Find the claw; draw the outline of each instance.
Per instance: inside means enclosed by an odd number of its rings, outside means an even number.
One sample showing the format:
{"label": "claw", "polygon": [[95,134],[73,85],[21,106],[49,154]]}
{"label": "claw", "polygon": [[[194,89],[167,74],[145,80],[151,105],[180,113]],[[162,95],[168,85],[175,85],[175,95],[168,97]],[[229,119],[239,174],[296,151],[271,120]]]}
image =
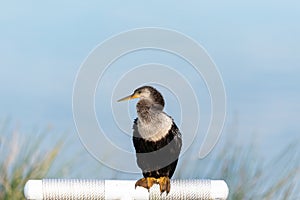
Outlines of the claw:
{"label": "claw", "polygon": [[168,194],[170,191],[170,181],[169,177],[165,177],[167,176],[163,177],[160,177],[157,181],[157,182],[160,186],[160,190],[161,194],[164,192],[166,192]]}
{"label": "claw", "polygon": [[146,177],[148,178],[142,178],[138,180],[135,184],[135,188],[138,186],[144,187],[145,188],[149,190],[147,191],[149,191],[151,187],[152,187],[154,183],[157,183],[157,180],[155,178],[151,177]]}

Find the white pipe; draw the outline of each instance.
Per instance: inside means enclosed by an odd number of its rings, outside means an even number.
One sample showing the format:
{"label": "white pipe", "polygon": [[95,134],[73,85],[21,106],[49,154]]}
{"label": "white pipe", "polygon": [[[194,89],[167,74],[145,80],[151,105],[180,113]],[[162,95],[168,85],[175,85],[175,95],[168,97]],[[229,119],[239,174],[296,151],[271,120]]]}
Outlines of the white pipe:
{"label": "white pipe", "polygon": [[135,188],[135,180],[96,180],[74,179],[43,179],[41,180],[28,180],[24,189],[24,195],[27,200],[39,200],[62,199],[103,199],[107,200],[112,199],[130,200],[137,199],[184,199],[208,199],[223,200],[227,199],[229,191],[226,183],[222,180],[171,180],[171,191],[167,196],[164,192],[161,196],[158,185],[154,185],[149,192],[144,188],[140,187]]}

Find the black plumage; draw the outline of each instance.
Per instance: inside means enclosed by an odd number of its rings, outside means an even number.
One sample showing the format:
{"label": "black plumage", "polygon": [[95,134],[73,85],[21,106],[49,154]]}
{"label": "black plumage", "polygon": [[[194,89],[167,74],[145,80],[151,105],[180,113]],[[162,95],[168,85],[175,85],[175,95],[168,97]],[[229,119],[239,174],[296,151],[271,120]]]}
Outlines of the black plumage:
{"label": "black plumage", "polygon": [[[175,123],[173,122],[172,126],[167,135],[158,141],[153,141],[145,140],[139,133],[137,126],[137,122],[138,118],[136,118],[134,122],[133,129],[133,143],[136,151],[137,165],[141,168],[144,177],[151,177],[158,178],[163,176],[172,177],[176,168],[182,144],[181,134]],[[156,152],[164,147],[167,148],[161,152]],[[143,153],[149,153],[152,152],[150,155],[146,155]]]}

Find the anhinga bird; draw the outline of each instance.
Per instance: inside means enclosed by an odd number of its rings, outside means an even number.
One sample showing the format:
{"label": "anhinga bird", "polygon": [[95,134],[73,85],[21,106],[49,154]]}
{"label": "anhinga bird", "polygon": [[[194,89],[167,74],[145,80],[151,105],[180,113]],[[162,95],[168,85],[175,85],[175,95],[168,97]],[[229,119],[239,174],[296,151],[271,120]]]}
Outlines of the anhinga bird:
{"label": "anhinga bird", "polygon": [[129,99],[140,98],[136,106],[138,118],[134,119],[133,132],[133,142],[136,152],[137,163],[143,174],[144,178],[139,179],[136,183],[134,187],[141,186],[149,190],[153,184],[159,184],[161,193],[166,192],[168,194],[170,191],[170,179],[175,171],[182,144],[181,134],[178,128],[172,118],[166,114],[163,110],[165,103],[162,95],[154,88],[150,86],[144,86],[135,90],[133,94],[119,100],[117,101],[131,100]]}

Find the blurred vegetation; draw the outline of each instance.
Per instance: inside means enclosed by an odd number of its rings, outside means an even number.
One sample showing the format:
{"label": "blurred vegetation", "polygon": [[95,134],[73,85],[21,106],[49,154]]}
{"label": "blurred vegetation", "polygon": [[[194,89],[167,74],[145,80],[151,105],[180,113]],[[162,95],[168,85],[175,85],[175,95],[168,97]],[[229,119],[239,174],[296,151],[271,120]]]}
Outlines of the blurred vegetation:
{"label": "blurred vegetation", "polygon": [[[225,180],[229,188],[229,200],[250,200],[254,199],[267,200],[275,200],[300,199],[300,160],[299,141],[295,140],[290,144],[285,147],[277,147],[283,149],[280,154],[272,158],[265,159],[259,156],[256,152],[257,147],[249,141],[249,143],[241,145],[237,135],[223,133],[223,140],[205,159],[200,159],[196,156],[192,159],[183,160],[182,163],[191,163],[190,168],[183,164],[178,168],[178,177],[218,179]],[[194,149],[194,156],[196,154]]]}
{"label": "blurred vegetation", "polygon": [[[198,149],[191,149],[187,155],[195,155],[194,157],[184,156],[176,171],[177,178],[197,178],[224,179],[228,184],[230,191],[229,200],[260,199],[266,200],[281,199],[300,199],[299,190],[300,192],[300,160],[299,141],[295,141],[289,145],[282,149],[282,153],[276,156],[272,159],[264,159],[257,154],[255,145],[251,143],[240,145],[237,135],[223,133],[221,141],[206,158],[201,160],[197,158]],[[69,177],[69,172],[72,171],[72,158],[69,157],[70,153],[63,156],[63,160],[56,161],[64,146],[63,140],[64,135],[53,140],[53,131],[49,129],[28,134],[11,128],[8,123],[4,123],[0,129],[0,199],[6,200],[15,199],[24,199],[23,192],[24,185],[28,179],[40,179],[51,176],[58,178]],[[58,166],[54,165],[57,161]],[[110,176],[115,176],[115,173]]]}
{"label": "blurred vegetation", "polygon": [[[59,153],[62,149],[63,145],[62,139],[58,139],[57,141],[53,140],[49,143],[49,139],[51,138],[51,130],[47,129],[43,131],[37,131],[37,134],[31,134],[21,133],[16,129],[12,129],[8,123],[5,123],[0,130],[0,180],[0,200],[24,199],[23,190],[25,184],[28,179],[41,179],[48,175],[49,170],[54,163]],[[48,145],[43,145],[48,141]],[[58,174],[62,172],[59,171]]]}
{"label": "blurred vegetation", "polygon": [[299,188],[300,172],[299,165],[300,157],[298,152],[296,143],[287,146],[282,152],[282,153],[267,161],[255,154],[255,146],[250,144],[242,147],[237,145],[223,147],[218,156],[216,156],[217,160],[222,162],[209,173],[212,175],[217,172],[221,178],[225,180],[229,186],[230,190],[230,199],[234,200],[251,199],[264,199],[268,200],[279,199],[299,199]]}

